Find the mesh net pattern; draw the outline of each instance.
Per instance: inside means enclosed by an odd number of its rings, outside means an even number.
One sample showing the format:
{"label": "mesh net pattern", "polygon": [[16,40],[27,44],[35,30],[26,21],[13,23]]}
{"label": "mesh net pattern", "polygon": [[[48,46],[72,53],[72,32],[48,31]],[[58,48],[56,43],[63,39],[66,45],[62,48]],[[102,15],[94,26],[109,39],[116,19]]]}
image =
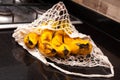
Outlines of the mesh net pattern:
{"label": "mesh net pattern", "polygon": [[99,48],[95,47],[94,47],[92,52],[91,53],[91,54],[86,55],[82,55],[70,56],[66,58],[62,59],[64,58],[58,58],[60,57],[56,58],[55,57],[53,58],[49,58],[50,60],[56,62],[56,63],[61,64],[75,66],[90,67],[101,66],[109,68],[110,67],[108,62],[105,61],[107,61],[107,57],[103,55]]}
{"label": "mesh net pattern", "polygon": [[64,4],[62,3],[64,2],[60,2],[56,4],[51,8],[44,13],[43,14],[40,18],[35,21],[30,25],[28,26],[32,26],[37,27],[35,26],[39,27],[38,26],[42,28],[43,29],[48,28],[46,29],[58,30],[63,29],[69,36],[74,37],[75,37],[75,34],[79,32],[74,28],[74,27],[71,22],[70,19],[68,12]]}
{"label": "mesh net pattern", "polygon": [[[14,31],[13,36],[17,42],[31,54],[36,57],[41,61],[46,64],[50,65],[59,70],[67,74],[82,76],[87,77],[110,77],[114,76],[114,72],[113,67],[109,60],[108,60],[107,56],[104,55],[102,51],[98,48],[90,37],[84,34],[78,32],[72,24],[70,20],[68,12],[63,2],[56,3],[53,7],[48,10],[39,18],[30,24],[29,25],[21,26],[20,26]],[[92,52],[88,55],[82,55],[72,56],[72,55],[64,59],[60,58],[53,57],[49,59],[59,64],[62,64],[71,66],[75,66],[90,67],[100,66],[108,68],[111,70],[111,73],[107,75],[95,74],[89,75],[78,73],[70,72],[63,69],[58,66],[57,67],[54,63],[48,62],[44,56],[40,54],[39,50],[37,49],[31,50],[27,48],[24,44],[23,39],[26,34],[30,32],[35,31],[39,34],[40,34],[39,28],[40,29],[46,29],[59,30],[61,29],[65,31],[71,38],[78,37],[82,38],[86,38],[90,39],[91,43],[93,47],[93,48]]]}

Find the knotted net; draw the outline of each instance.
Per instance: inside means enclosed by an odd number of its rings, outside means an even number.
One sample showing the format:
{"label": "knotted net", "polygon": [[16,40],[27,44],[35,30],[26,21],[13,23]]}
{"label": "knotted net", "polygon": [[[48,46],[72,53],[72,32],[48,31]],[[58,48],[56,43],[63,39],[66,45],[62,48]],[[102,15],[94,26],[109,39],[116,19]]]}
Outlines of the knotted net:
{"label": "knotted net", "polygon": [[[41,61],[47,65],[50,65],[55,68],[67,74],[80,76],[87,77],[110,77],[114,76],[114,72],[113,67],[109,60],[108,60],[107,56],[105,56],[101,50],[96,45],[90,37],[90,36],[80,33],[75,29],[74,25],[72,25],[68,12],[63,2],[56,3],[53,7],[48,10],[40,17],[33,22],[31,24],[27,25],[18,26],[18,27],[14,32],[12,36],[13,36],[18,43],[19,44],[25,49],[32,55],[36,57]],[[78,37],[83,38],[88,38],[90,40],[93,47],[92,52],[88,55],[80,55],[74,56],[72,55],[63,59],[64,58],[60,58],[52,57],[53,58],[48,57],[52,62],[48,61],[42,54],[40,54],[39,50],[37,48],[33,49],[32,50],[26,47],[23,41],[24,36],[30,32],[34,31],[35,32],[39,34],[41,29],[45,29],[58,30],[63,30],[72,38]],[[68,66],[74,67],[75,66],[87,68],[85,67],[94,67],[98,66],[103,67],[110,69],[110,73],[106,74],[85,74],[72,71],[66,70],[57,65],[55,63],[60,64],[62,64]]]}

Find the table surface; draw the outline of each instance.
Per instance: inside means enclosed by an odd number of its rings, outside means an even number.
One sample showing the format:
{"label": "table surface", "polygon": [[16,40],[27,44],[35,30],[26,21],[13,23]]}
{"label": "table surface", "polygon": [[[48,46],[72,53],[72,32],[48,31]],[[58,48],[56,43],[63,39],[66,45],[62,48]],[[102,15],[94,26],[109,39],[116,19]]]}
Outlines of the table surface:
{"label": "table surface", "polygon": [[116,80],[120,79],[120,58],[117,56],[113,54],[104,48],[102,48],[103,52],[105,52],[105,56],[106,54],[113,65],[115,70],[115,76],[112,78],[107,79],[105,78],[86,78],[74,76],[67,75],[61,72],[60,72],[53,68],[49,66],[47,66],[42,63],[34,57],[29,54],[29,53],[16,43],[12,37],[13,29],[9,30],[1,30],[0,33],[0,80]]}

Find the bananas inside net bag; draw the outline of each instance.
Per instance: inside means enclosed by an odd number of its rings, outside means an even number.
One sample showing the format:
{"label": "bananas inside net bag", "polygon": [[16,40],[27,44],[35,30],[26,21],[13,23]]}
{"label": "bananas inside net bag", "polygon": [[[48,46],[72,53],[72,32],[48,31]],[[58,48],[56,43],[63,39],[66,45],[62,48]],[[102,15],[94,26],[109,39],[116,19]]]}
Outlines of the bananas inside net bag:
{"label": "bananas inside net bag", "polygon": [[[68,12],[63,2],[58,2],[58,3],[41,15],[40,17],[30,24],[26,25],[18,26],[17,28],[12,35],[15,39],[15,41],[25,49],[32,55],[39,59],[42,62],[47,65],[49,65],[66,74],[78,76],[87,77],[107,77],[105,78],[113,77],[114,75],[114,70],[112,65],[108,59],[103,53],[96,45],[90,37],[90,36],[81,33],[77,31],[72,23],[71,23]],[[64,68],[67,67],[69,68]],[[85,68],[85,72],[84,70]]]}

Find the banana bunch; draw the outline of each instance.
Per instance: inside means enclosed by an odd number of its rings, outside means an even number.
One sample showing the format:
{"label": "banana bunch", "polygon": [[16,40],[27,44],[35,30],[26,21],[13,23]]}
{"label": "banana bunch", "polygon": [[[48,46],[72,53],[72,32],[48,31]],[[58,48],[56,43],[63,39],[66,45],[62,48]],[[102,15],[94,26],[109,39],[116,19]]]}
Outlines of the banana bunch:
{"label": "banana bunch", "polygon": [[70,55],[85,55],[90,54],[90,53],[92,50],[92,45],[88,39],[75,38],[71,38],[62,30],[57,30],[57,31],[45,29],[46,30],[42,30],[40,35],[36,34],[37,33],[32,32],[28,34],[24,37],[24,42],[27,47],[32,49],[33,48],[37,45],[37,46],[39,50],[44,56],[49,57],[58,56],[62,58],[68,57]]}

